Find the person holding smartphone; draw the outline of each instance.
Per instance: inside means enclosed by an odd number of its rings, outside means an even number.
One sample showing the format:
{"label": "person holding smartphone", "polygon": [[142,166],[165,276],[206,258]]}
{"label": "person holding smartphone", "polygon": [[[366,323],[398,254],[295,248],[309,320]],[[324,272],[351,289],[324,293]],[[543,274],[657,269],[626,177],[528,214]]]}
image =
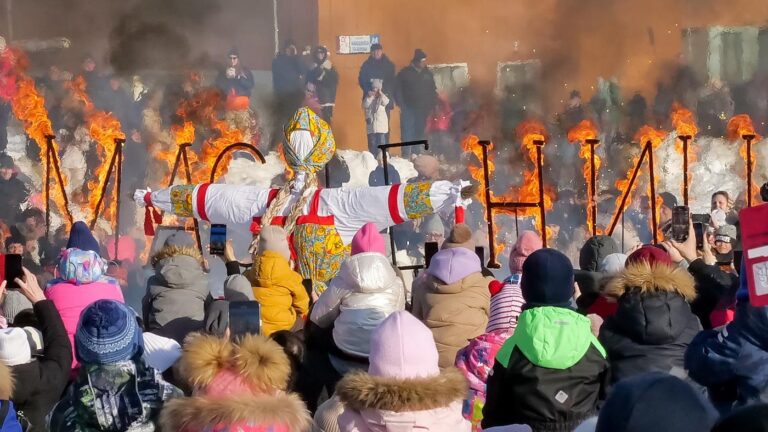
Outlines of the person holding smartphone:
{"label": "person holding smartphone", "polygon": [[697,296],[691,303],[691,309],[699,318],[704,329],[708,329],[725,324],[733,318],[733,309],[735,302],[735,294],[738,287],[738,278],[733,272],[726,272],[716,265],[714,256],[708,244],[705,241],[702,250],[697,250],[696,234],[692,222],[689,226],[689,233],[685,241],[681,242],[670,239],[661,244],[667,250],[673,262],[682,267],[686,267],[689,273],[693,276],[696,283]]}
{"label": "person holding smartphone", "polygon": [[[72,351],[62,319],[51,300],[47,300],[34,275],[27,269],[23,268],[24,277],[15,279],[19,290],[33,305],[34,315],[38,322],[38,327],[42,334],[42,355],[38,356],[33,354],[27,338],[27,328],[10,328],[0,331],[0,355],[3,361],[9,368],[17,384],[13,389],[11,397],[17,411],[17,417],[26,431],[45,431],[45,418],[58,401],[68,382],[72,361]],[[0,298],[5,297],[7,281],[0,283]]]}

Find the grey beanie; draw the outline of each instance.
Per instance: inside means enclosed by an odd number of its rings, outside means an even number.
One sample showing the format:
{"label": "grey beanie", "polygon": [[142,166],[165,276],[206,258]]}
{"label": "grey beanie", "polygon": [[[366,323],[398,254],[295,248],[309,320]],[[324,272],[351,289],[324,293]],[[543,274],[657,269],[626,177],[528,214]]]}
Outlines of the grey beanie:
{"label": "grey beanie", "polygon": [[17,290],[12,289],[8,289],[3,302],[3,312],[9,324],[13,324],[15,317],[21,312],[28,309],[32,309],[33,307],[32,303],[22,293]]}

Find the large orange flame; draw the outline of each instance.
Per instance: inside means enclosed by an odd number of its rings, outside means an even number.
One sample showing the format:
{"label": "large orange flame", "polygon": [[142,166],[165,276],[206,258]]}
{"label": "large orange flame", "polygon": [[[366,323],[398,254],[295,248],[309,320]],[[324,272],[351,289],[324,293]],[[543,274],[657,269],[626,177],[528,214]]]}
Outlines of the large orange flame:
{"label": "large orange flame", "polygon": [[[745,135],[754,135],[753,144],[763,139],[755,130],[750,116],[746,114],[739,114],[730,119],[727,125],[727,136],[733,140],[742,140]],[[745,162],[745,176],[746,174],[747,150],[746,141],[739,146],[739,154]],[[750,185],[753,202],[760,202],[759,188],[756,188]],[[751,170],[753,174],[756,166],[756,159],[753,155],[751,159]]]}
{"label": "large orange flame", "polygon": [[[539,185],[537,169],[537,146],[534,142],[546,140],[546,131],[543,124],[534,120],[528,120],[519,124],[516,129],[516,133],[522,144],[523,150],[527,151],[528,159],[532,162],[533,166],[525,170],[523,174],[523,182],[520,188],[515,191],[516,201],[521,202],[539,202],[539,187],[544,187],[543,185]],[[521,216],[533,216],[537,230],[540,227],[541,217],[539,208],[521,208],[516,213]],[[552,208],[553,203],[554,189],[545,187],[544,189],[544,207],[545,211]],[[553,233],[551,229],[546,226],[546,233],[540,233],[550,239]]]}
{"label": "large orange flame", "polygon": [[[594,156],[594,162],[595,178],[597,179],[601,163],[601,158],[596,154],[592,155],[591,148],[587,143],[587,140],[593,140],[597,139],[598,133],[597,125],[591,120],[587,119],[574,126],[567,134],[568,141],[574,143],[581,143],[579,157],[584,161],[583,168],[583,174],[587,187],[588,203],[593,203],[592,189],[591,184],[591,169],[592,159]],[[587,217],[588,232],[592,233],[596,221],[592,220],[592,213],[590,210]],[[597,229],[596,232],[602,235],[602,230]]]}
{"label": "large orange flame", "polygon": [[[52,125],[47,112],[44,99],[37,90],[33,80],[20,71],[17,77],[18,90],[11,101],[12,108],[15,115],[23,125],[27,135],[38,143],[40,159],[45,161],[47,154],[47,140],[46,136],[53,135]],[[61,176],[63,183],[60,187],[51,186],[50,191],[50,198],[55,204],[62,216],[70,214],[65,204],[64,190],[68,180],[62,171]],[[53,157],[58,158],[59,150],[58,144],[53,140]],[[56,177],[46,172],[42,181],[50,177]]]}
{"label": "large orange flame", "polygon": [[[101,163],[96,167],[95,178],[88,181],[88,187],[90,191],[87,202],[82,209],[84,213],[89,211],[94,212],[103,190],[104,198],[102,205],[104,219],[110,222],[114,221],[117,209],[115,205],[109,205],[107,197],[111,195],[105,183],[109,181],[107,177],[109,166],[116,148],[115,139],[125,140],[119,120],[111,113],[97,110],[86,91],[86,82],[83,76],[79,76],[70,82],[68,86],[75,98],[83,104],[85,120],[91,136],[96,142],[96,152]],[[113,187],[116,195],[116,187]]]}
{"label": "large orange flame", "polygon": [[[469,134],[461,142],[461,147],[464,152],[474,155],[474,158],[469,161],[467,168],[472,178],[476,181],[479,186],[476,196],[485,209],[485,190],[484,171],[482,163],[483,157],[483,153],[482,146],[479,145],[479,140],[478,136]],[[488,165],[489,175],[492,175],[495,170],[494,156],[490,152],[493,148],[492,142],[488,147]]]}
{"label": "large orange flame", "polygon": [[[154,156],[157,159],[165,162],[168,168],[161,182],[161,187],[165,187],[170,186],[173,167],[179,152],[183,144],[192,144],[195,139],[195,125],[190,121],[185,121],[181,124],[171,126],[171,133],[174,139],[176,146],[166,150],[162,149],[156,152]],[[192,152],[187,150],[187,157],[191,165],[196,161],[196,155]],[[173,181],[178,180],[184,167],[180,166]]]}
{"label": "large orange flame", "polygon": [[[690,140],[688,143],[688,166],[697,160],[696,153],[692,145],[698,130],[693,113],[675,101],[671,107],[670,116],[673,127],[676,129],[678,136],[690,136]],[[675,139],[675,149],[677,153],[682,155],[684,151],[683,142],[681,139]],[[684,181],[689,185],[691,180],[689,171]]]}

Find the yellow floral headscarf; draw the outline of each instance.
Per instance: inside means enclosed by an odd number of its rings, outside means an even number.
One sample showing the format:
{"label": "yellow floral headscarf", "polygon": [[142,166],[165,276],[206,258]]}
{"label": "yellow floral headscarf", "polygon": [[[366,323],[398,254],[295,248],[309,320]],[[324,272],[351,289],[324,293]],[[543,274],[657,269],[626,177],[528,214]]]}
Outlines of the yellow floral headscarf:
{"label": "yellow floral headscarf", "polygon": [[[307,107],[302,107],[295,114],[289,123],[285,126],[284,133],[287,144],[283,145],[285,157],[289,166],[295,170],[310,173],[316,173],[322,169],[330,160],[334,154],[336,149],[335,139],[329,125],[315,113]],[[306,130],[310,132],[314,145],[311,151],[302,159],[291,146],[290,141],[291,133],[298,130]]]}

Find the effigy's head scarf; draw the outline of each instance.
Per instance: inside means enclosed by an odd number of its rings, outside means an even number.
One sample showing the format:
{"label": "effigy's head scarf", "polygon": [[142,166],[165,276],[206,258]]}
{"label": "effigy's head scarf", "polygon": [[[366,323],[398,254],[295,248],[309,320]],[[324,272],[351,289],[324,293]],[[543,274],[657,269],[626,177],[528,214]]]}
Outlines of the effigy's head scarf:
{"label": "effigy's head scarf", "polygon": [[301,107],[285,127],[284,132],[286,143],[283,148],[286,160],[289,166],[296,171],[311,174],[317,173],[329,162],[336,150],[335,140],[329,125],[315,113],[307,107]]}

